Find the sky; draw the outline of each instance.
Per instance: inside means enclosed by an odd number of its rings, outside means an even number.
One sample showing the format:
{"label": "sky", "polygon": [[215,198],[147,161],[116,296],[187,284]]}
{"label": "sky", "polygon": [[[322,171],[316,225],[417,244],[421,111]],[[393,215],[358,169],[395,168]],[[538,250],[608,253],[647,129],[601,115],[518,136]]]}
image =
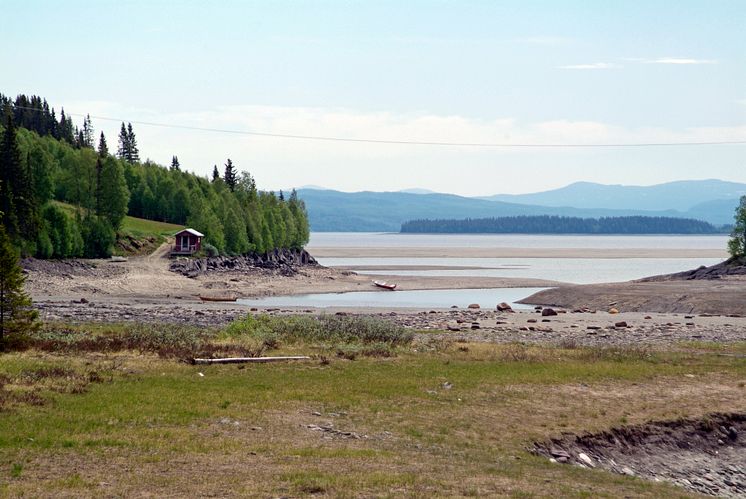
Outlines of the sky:
{"label": "sky", "polygon": [[534,148],[413,145],[305,140],[149,126],[141,122],[236,131],[378,140],[506,144],[608,144],[668,142],[746,141],[746,2],[740,0],[600,1],[274,1],[256,2],[1,0],[0,5],[0,94],[39,94],[81,122],[80,114],[90,113],[95,128],[105,133],[111,148],[122,120],[132,122],[142,157],[167,165],[176,154],[183,168],[205,176],[230,157],[240,170],[250,171],[261,188],[274,190],[313,185],[347,191],[421,188],[470,196],[541,191],[580,181],[641,185],[686,179],[709,178],[746,182],[746,144],[662,147]]}

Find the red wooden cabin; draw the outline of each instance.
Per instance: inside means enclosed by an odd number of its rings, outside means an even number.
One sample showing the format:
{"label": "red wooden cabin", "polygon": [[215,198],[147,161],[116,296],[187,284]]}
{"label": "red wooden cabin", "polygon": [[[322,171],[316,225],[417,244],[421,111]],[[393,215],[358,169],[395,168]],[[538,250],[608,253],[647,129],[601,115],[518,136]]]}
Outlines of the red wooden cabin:
{"label": "red wooden cabin", "polygon": [[178,255],[191,255],[199,251],[201,247],[201,241],[204,236],[203,234],[191,228],[187,228],[175,234],[175,244],[171,254]]}

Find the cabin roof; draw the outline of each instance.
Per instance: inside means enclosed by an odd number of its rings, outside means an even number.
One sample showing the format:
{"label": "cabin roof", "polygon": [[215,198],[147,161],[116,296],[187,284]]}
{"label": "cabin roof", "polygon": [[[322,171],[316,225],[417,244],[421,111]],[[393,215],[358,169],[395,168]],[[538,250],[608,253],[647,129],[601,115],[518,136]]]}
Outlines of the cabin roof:
{"label": "cabin roof", "polygon": [[176,233],[175,236],[177,236],[186,233],[199,237],[204,237],[204,234],[201,233],[195,230],[190,228],[186,228]]}

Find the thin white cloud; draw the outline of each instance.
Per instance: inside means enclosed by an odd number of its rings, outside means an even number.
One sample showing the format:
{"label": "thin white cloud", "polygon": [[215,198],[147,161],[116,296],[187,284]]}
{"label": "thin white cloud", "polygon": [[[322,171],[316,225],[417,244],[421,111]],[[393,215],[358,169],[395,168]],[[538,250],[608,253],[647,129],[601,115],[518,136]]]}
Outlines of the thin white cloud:
{"label": "thin white cloud", "polygon": [[676,57],[661,57],[659,58],[625,58],[626,61],[648,64],[684,65],[696,65],[717,64],[717,60]]}
{"label": "thin white cloud", "polygon": [[[599,161],[616,172],[626,172],[642,149],[600,150],[512,148],[506,149],[455,147],[433,147],[285,139],[152,126],[139,123],[145,122],[240,131],[400,141],[535,144],[595,144],[745,140],[746,126],[680,129],[624,127],[602,122],[562,120],[527,122],[509,118],[483,120],[462,116],[425,113],[365,112],[353,109],[243,105],[218,107],[180,112],[167,112],[98,101],[73,103],[65,108],[79,125],[81,113],[120,119],[113,121],[92,118],[96,133],[104,131],[111,147],[115,144],[121,120],[133,122],[141,155],[167,165],[174,154],[178,155],[182,168],[208,176],[214,164],[222,165],[229,156],[240,170],[250,170],[263,188],[280,189],[295,185],[313,184],[345,190],[394,190],[414,185],[440,191],[480,193],[482,189],[510,189],[536,190],[538,176],[556,179],[559,174],[543,175],[538,173],[555,172],[558,162],[563,165],[562,178],[621,182],[625,177],[610,173],[592,162]],[[658,162],[669,162],[671,171],[677,171],[687,152],[685,148],[670,148],[663,160],[656,150],[644,149],[644,153],[657,167],[640,166],[634,181],[642,182],[658,168]],[[722,175],[738,171],[738,154],[723,158]]]}
{"label": "thin white cloud", "polygon": [[580,70],[611,69],[621,67],[616,64],[601,62],[595,63],[578,64],[570,65],[565,65],[559,66],[559,69]]}
{"label": "thin white cloud", "polygon": [[696,59],[690,58],[676,58],[666,57],[652,60],[647,63],[660,64],[668,64],[689,65],[710,64],[714,64],[717,62],[713,60]]}
{"label": "thin white cloud", "polygon": [[735,101],[737,102],[735,103],[746,106],[746,99],[740,99]]}

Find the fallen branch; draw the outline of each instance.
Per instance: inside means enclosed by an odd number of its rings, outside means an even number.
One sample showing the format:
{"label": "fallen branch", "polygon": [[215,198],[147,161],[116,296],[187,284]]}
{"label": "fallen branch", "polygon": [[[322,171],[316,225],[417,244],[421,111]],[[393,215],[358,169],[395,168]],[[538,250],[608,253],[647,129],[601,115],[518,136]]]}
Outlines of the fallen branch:
{"label": "fallen branch", "polygon": [[305,360],[310,360],[310,357],[306,356],[278,356],[274,357],[246,357],[224,358],[209,359],[207,358],[196,358],[192,359],[192,364],[222,364],[245,363],[263,363],[284,361]]}

